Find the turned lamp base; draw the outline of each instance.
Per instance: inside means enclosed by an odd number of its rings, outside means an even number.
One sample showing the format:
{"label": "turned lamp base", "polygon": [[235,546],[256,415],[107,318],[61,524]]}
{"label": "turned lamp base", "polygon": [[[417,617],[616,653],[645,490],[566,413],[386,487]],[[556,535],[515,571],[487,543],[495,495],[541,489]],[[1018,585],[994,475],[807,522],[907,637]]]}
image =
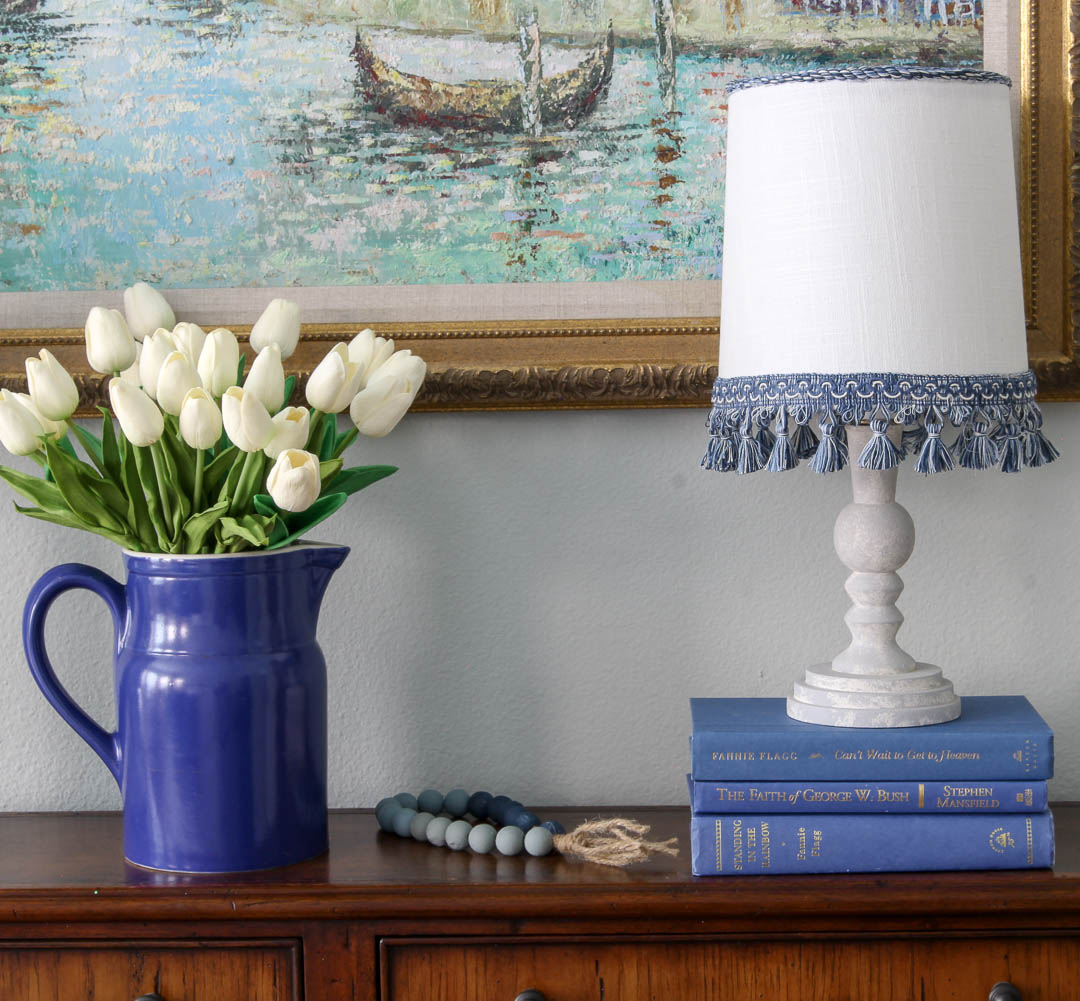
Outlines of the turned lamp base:
{"label": "turned lamp base", "polygon": [[[904,586],[896,571],[909,559],[914,547],[914,525],[907,511],[895,501],[897,469],[877,470],[859,467],[856,461],[872,434],[870,427],[858,425],[847,428],[854,499],[839,515],[834,530],[834,545],[841,560],[852,572],[844,586],[853,602],[844,619],[852,635],[851,645],[830,663],[810,667],[787,701],[787,716],[804,722],[835,726],[888,728],[918,726],[946,722],[960,716],[960,700],[938,666],[918,663],[897,644],[895,636],[904,618],[894,604]],[[889,435],[899,437],[900,428],[893,426]]]}

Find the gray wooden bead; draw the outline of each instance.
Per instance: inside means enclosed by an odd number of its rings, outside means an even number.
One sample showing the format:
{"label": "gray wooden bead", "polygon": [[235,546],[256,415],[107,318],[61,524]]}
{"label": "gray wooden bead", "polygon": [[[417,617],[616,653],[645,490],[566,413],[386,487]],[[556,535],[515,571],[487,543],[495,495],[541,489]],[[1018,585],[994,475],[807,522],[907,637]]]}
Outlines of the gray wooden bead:
{"label": "gray wooden bead", "polygon": [[416,811],[410,808],[402,807],[394,816],[392,821],[394,833],[402,837],[406,837],[410,836],[410,827],[412,818],[416,815]]}
{"label": "gray wooden bead", "polygon": [[446,843],[445,835],[448,827],[451,822],[451,818],[443,816],[439,816],[432,819],[428,824],[426,832],[426,838],[429,843],[436,846],[444,846]]}
{"label": "gray wooden bead", "polygon": [[443,803],[443,810],[455,817],[462,817],[467,811],[469,799],[469,795],[466,790],[460,788],[454,789],[447,793]]}
{"label": "gray wooden bead", "polygon": [[393,797],[381,800],[377,806],[375,811],[375,815],[380,828],[384,831],[389,832],[393,832],[393,819],[397,812],[401,810],[403,806]]}
{"label": "gray wooden bead", "polygon": [[438,790],[432,789],[427,789],[421,793],[418,799],[418,809],[433,815],[437,814],[443,809],[443,796]]}
{"label": "gray wooden bead", "polygon": [[488,824],[479,824],[471,828],[468,840],[469,846],[473,851],[482,854],[490,853],[496,844],[496,833],[495,828]]}
{"label": "gray wooden bead", "polygon": [[524,833],[518,828],[514,826],[508,826],[500,829],[496,837],[496,848],[502,855],[513,856],[521,852],[524,841]]}
{"label": "gray wooden bead", "polygon": [[553,849],[553,837],[550,831],[540,826],[532,827],[524,836],[524,848],[530,855],[538,857],[546,855]]}
{"label": "gray wooden bead", "polygon": [[453,850],[463,850],[468,844],[471,826],[467,821],[461,820],[455,820],[448,825],[445,834],[445,845]]}
{"label": "gray wooden bead", "polygon": [[434,818],[430,812],[417,812],[410,820],[409,832],[414,839],[422,842],[426,840],[426,830],[428,825]]}

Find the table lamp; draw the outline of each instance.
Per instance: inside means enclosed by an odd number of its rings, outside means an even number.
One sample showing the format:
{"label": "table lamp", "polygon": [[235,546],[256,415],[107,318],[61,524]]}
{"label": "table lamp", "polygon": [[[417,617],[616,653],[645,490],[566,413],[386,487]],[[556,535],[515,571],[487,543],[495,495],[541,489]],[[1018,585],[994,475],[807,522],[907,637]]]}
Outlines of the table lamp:
{"label": "table lamp", "polygon": [[895,642],[903,617],[894,604],[904,585],[896,572],[914,550],[914,526],[907,511],[895,502],[897,466],[907,454],[920,474],[933,475],[959,467],[1013,472],[1051,462],[1058,454],[1043,435],[1027,353],[1008,78],[984,71],[889,67],[804,72],[740,81],[732,87],[729,108],[719,370],[712,394],[706,467],[724,472],[788,471],[804,460],[819,474],[851,467],[855,501],[840,512],[833,535],[836,551],[851,573],[845,586],[853,604],[845,617],[852,643],[831,662],[810,667],[787,701],[788,716],[808,723],[862,727],[917,726],[957,718],[961,702],[939,667],[918,662]]}

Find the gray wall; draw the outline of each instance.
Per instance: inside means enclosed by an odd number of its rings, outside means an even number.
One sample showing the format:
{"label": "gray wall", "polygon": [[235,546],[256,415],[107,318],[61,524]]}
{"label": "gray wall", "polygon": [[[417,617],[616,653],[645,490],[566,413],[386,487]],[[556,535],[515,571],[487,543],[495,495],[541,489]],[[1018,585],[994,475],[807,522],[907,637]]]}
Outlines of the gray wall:
{"label": "gray wall", "polygon": [[[741,478],[701,471],[704,412],[672,410],[578,413],[410,415],[389,438],[353,446],[352,461],[397,463],[401,472],[354,498],[316,537],[353,546],[325,601],[319,639],[330,663],[331,805],[366,806],[400,789],[483,787],[536,804],[684,803],[690,695],[783,696],[803,665],[832,656],[845,643],[843,569],[831,549],[832,522],[848,498],[849,478],[797,472]],[[962,694],[1025,693],[1057,732],[1056,799],[1080,799],[1075,629],[1080,433],[1080,406],[1046,406],[1046,430],[1064,454],[1058,464],[1018,476],[959,471],[925,480],[904,464],[898,488],[920,535],[900,603],[909,620],[899,638],[916,657],[941,664]],[[0,639],[8,653],[3,669],[4,721],[0,731],[0,810],[116,809],[120,798],[105,768],[46,704],[29,677],[20,648],[20,618],[24,597],[41,571],[75,559],[121,573],[120,553],[103,540],[30,521],[6,507],[0,513],[0,551],[5,552]],[[49,639],[56,668],[74,695],[104,723],[113,722],[107,614],[95,597],[74,593],[54,605]]]}

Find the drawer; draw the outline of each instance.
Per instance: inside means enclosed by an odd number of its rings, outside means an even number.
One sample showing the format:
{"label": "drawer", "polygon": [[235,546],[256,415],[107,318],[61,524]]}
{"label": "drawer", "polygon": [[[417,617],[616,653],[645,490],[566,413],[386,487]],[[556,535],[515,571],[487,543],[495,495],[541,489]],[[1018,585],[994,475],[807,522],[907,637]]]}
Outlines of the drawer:
{"label": "drawer", "polygon": [[828,1001],[985,1001],[995,983],[1008,980],[1022,991],[1023,1001],[1068,1001],[1080,998],[1080,941],[1073,938],[884,938],[675,940],[650,937],[639,941],[561,940],[536,941],[384,940],[381,945],[383,1001],[512,1001],[530,987],[550,1001]]}
{"label": "drawer", "polygon": [[83,1001],[88,998],[103,1001],[129,1001],[153,991],[165,1001],[302,1001],[299,989],[299,948],[297,942],[216,942],[212,941],[135,943],[134,942],[6,943],[0,946],[0,1000],[5,1001]]}

